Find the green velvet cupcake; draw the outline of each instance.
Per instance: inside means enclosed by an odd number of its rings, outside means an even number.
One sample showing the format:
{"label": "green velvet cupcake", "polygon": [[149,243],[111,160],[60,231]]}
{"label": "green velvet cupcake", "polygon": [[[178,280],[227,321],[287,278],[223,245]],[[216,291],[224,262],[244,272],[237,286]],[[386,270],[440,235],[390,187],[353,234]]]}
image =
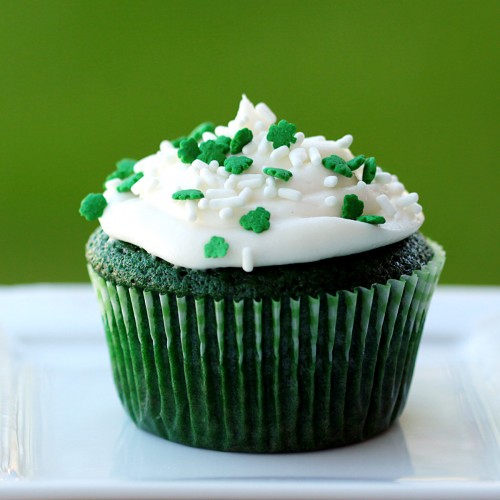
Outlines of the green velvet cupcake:
{"label": "green velvet cupcake", "polygon": [[263,104],[254,106],[244,97],[237,118],[222,128],[205,123],[180,142],[162,143],[159,153],[138,162],[125,159],[108,179],[104,195],[91,194],[82,202],[81,213],[89,219],[99,218],[101,225],[89,238],[86,254],[90,276],[100,304],[116,386],[125,410],[139,427],[174,442],[215,450],[257,452],[284,452],[317,450],[360,442],[387,429],[404,409],[429,302],[445,260],[443,249],[417,232],[424,219],[415,193],[407,193],[396,177],[377,168],[375,158],[354,157],[347,148],[352,140],[349,135],[337,141],[305,137],[284,120],[276,124],[274,114]]}

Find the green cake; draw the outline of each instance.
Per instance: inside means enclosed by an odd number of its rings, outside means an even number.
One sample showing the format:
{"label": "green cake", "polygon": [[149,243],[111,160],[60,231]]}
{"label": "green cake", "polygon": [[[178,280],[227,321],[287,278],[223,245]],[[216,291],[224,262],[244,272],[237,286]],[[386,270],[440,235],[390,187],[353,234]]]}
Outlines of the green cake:
{"label": "green cake", "polygon": [[174,442],[217,450],[255,452],[284,452],[316,450],[363,441],[387,429],[404,410],[427,309],[445,259],[443,249],[418,232],[424,218],[416,193],[408,193],[397,177],[382,170],[372,157],[350,153],[351,135],[332,142],[321,136],[307,137],[285,120],[278,121],[270,109],[262,103],[255,106],[243,96],[237,116],[225,127],[205,122],[184,138],[163,142],[158,152],[139,161],[123,159],[106,181],[104,194],[94,193],[84,199],[79,212],[90,220],[99,219],[101,227],[90,236],[86,251],[89,273],[100,303],[116,386],[125,410],[139,427]]}

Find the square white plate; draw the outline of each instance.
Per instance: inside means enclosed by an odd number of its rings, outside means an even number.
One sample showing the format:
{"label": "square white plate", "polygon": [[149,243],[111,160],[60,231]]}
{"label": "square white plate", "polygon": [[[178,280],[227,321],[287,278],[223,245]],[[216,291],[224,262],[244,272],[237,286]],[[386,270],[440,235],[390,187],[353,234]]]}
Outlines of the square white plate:
{"label": "square white plate", "polygon": [[427,321],[408,404],[399,422],[388,432],[367,442],[345,448],[311,453],[272,455],[224,453],[191,448],[171,443],[137,429],[124,414],[113,387],[105,342],[92,290],[87,285],[36,285],[30,286],[0,287],[0,392],[0,499],[217,498],[365,498],[387,499],[394,498],[500,498],[500,288],[464,287],[439,287]]}

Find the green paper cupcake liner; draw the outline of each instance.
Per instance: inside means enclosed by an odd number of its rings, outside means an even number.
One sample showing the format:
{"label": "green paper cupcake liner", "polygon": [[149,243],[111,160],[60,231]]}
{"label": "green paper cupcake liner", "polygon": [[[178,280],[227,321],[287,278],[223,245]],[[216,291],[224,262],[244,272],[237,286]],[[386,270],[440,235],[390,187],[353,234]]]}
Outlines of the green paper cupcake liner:
{"label": "green paper cupcake liner", "polygon": [[229,451],[268,452],[306,451],[340,446],[365,440],[387,429],[400,414],[406,401],[428,306],[444,262],[444,251],[432,242],[435,257],[419,271],[386,283],[330,295],[291,297],[216,301],[210,297],[178,296],[172,293],[163,294],[115,284],[102,278],[89,267],[90,276],[98,297],[110,352],[113,375],[120,399],[128,414],[139,427],[169,440],[197,447]]}

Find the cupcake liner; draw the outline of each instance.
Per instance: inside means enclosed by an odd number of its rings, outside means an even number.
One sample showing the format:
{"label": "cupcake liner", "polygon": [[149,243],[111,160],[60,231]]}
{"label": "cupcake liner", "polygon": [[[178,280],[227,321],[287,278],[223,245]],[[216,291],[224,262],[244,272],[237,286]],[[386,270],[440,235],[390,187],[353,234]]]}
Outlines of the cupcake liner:
{"label": "cupcake liner", "polygon": [[432,242],[435,255],[428,264],[411,275],[372,286],[330,295],[292,297],[216,301],[210,297],[179,296],[126,287],[105,280],[88,267],[98,297],[110,352],[113,375],[120,398],[128,414],[139,427],[172,441],[210,449],[257,452],[307,451],[345,445],[366,439],[387,429],[400,414],[406,401],[428,306],[444,262],[444,251]]}

